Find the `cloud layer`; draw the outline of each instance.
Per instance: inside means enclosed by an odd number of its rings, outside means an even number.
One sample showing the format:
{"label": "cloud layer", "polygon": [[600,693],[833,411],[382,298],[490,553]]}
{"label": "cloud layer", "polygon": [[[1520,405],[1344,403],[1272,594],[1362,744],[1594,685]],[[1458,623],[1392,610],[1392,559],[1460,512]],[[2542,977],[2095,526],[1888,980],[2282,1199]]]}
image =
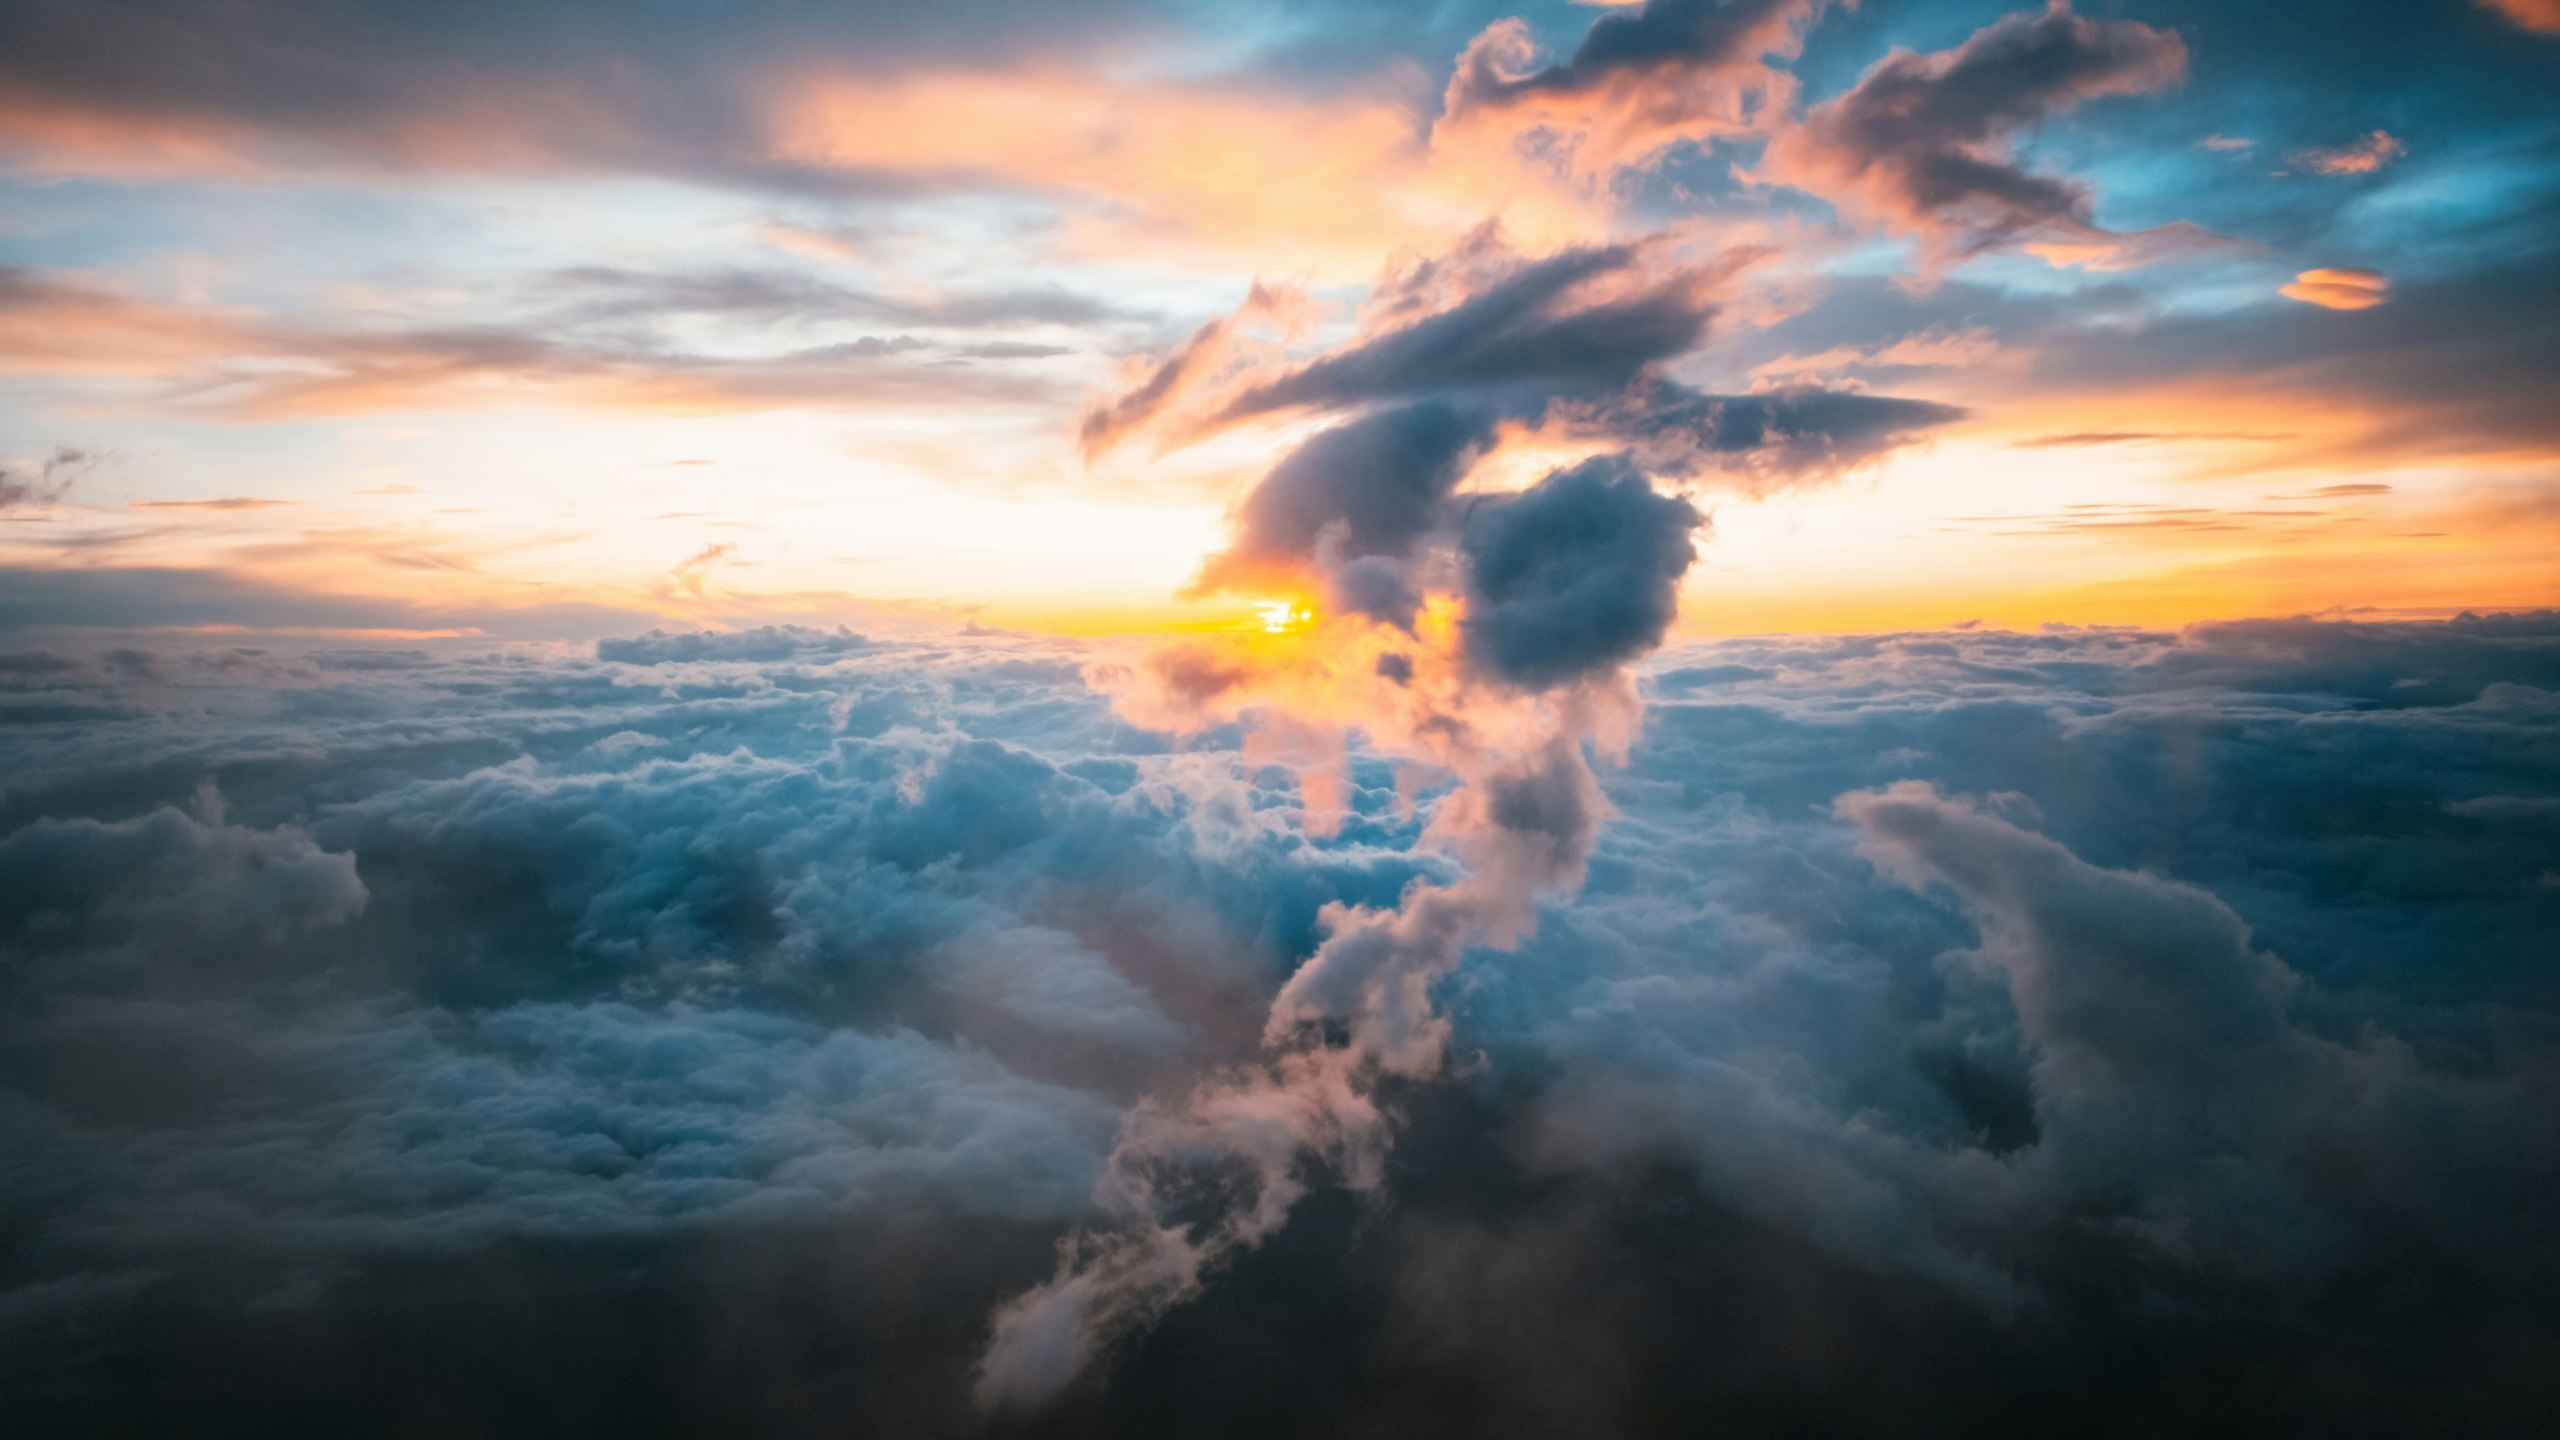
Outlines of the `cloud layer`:
{"label": "cloud layer", "polygon": [[[1490,1320],[1493,1298],[1623,1333],[1618,1360],[1547,1391],[1529,1413],[1608,1427],[1678,1389],[1646,1356],[1683,1330],[1634,1319],[1739,1244],[1791,1275],[1716,1283],[1835,1287],[1849,1352],[1898,1374],[1882,1315],[1933,1296],[1938,1415],[2024,1397],[1974,1370],[2059,1316],[2093,1339],[2056,1362],[2100,1364],[2127,1337],[2214,1336],[2271,1366],[2311,1366],[2377,1332],[2317,1277],[2497,1273],[2547,1231],[2553,990],[2537,959],[2559,919],[2549,861],[2560,643],[2547,616],[2416,625],[2267,622],[2200,629],[1735,641],[1674,651],[1649,669],[1650,715],[1622,770],[1527,747],[1457,789],[1398,774],[1356,740],[1327,825],[1295,765],[1214,725],[1186,743],[1126,724],[1082,676],[1119,662],[1041,641],[844,645],[839,632],[654,637],[642,651],[18,648],[6,658],[11,783],[0,801],[8,1213],[21,1236],[0,1291],[0,1353],[67,1414],[142,1416],[177,1390],[99,1387],[201,1354],[217,1330],[352,1336],[417,1278],[404,1256],[475,1268],[512,1253],[538,1295],[605,1242],[664,1257],[709,1242],[844,1286],[819,1327],[909,1325],[943,1348],[875,1396],[966,1427],[968,1366],[992,1299],[1035,1279],[1134,1133],[1159,1160],[1231,1153],[1247,1115],[1270,1127],[1271,1265],[1243,1253],[1052,1419],[1141,1431],[1198,1422],[1285,1374],[1170,1383],[1174,1357],[1343,1306],[1306,1363],[1372,1369],[1270,1413],[1342,1425],[1416,1386],[1529,1364],[1537,1333]],[[1302,1085],[1213,1086],[1211,1110],[1165,1103],[1254,1055],[1278,1023],[1362,1033],[1379,1057],[1447,1052],[1462,1065],[1291,1116]],[[2531,1406],[2535,1392],[2484,1352],[2385,1401],[2328,1382],[2235,1403],[2279,1428],[2349,1405],[2417,1406],[2458,1382],[2476,1405]],[[1600,469],[1522,495],[1484,554],[1600,525],[1636,482]],[[976,1243],[939,1289],[901,1291],[885,1257],[814,1238],[838,1225],[905,1227],[919,1253]],[[2530,1303],[2447,1297],[2393,1331],[2424,1355],[2483,1326],[2560,1324]],[[1489,932],[1433,911],[1467,874],[1536,906]],[[214,1413],[284,1415],[309,1378],[252,1364]],[[1815,1362],[1753,1353],[1721,1371],[1749,1407]],[[460,1335],[413,1351],[358,1387],[486,1363]],[[2272,1285],[2294,1338],[2270,1350],[2220,1307]],[[1400,1143],[1300,1145],[1315,1122],[1395,1124]],[[1565,607],[1643,644],[1640,599]],[[1306,1267],[1373,1279],[1290,1300],[1275,1277]],[[721,1381],[738,1405],[770,1404],[763,1368]],[[2128,1414],[2178,1402],[2120,1373]],[[1445,967],[1399,972],[1409,945],[1445,946]],[[1377,1217],[1335,1228],[1345,1184]],[[1856,1386],[1812,1411],[1851,1424]],[[683,1305],[728,1304],[740,1270]]]}

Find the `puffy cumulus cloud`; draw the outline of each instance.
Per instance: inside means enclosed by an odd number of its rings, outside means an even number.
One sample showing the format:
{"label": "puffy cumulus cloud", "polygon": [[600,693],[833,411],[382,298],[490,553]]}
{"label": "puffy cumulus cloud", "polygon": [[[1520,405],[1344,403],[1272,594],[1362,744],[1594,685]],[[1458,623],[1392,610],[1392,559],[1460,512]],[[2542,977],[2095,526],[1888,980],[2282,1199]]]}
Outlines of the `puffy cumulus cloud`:
{"label": "puffy cumulus cloud", "polygon": [[[2300,977],[2256,946],[2247,923],[2209,891],[2146,874],[2092,866],[2053,841],[1915,782],[1843,796],[1835,808],[1859,827],[1861,852],[1901,884],[1946,887],[1983,934],[1976,960],[2004,981],[2027,1059],[2039,1138],[2010,1163],[2048,1205],[2121,1207],[2124,1224],[2165,1245],[2296,1258],[2331,1252],[2354,1227],[2354,1206],[2419,1203],[2438,1215],[2475,1206],[2470,1185],[2505,1189],[2516,1177],[2489,1158],[2513,1123],[2514,1094],[2417,1072],[2404,1048],[2385,1042],[2342,1045],[2295,1028],[2286,1011]],[[2443,1174],[2393,1174],[2401,1158],[2434,1140],[2450,1141]],[[2309,1172],[2316,1149],[2357,1155],[2354,1173],[2325,1186]]]}
{"label": "puffy cumulus cloud", "polygon": [[1486,129],[1512,142],[1539,133],[1564,143],[1573,167],[1593,177],[1645,161],[1672,144],[1745,131],[1765,124],[1770,110],[1792,96],[1792,77],[1766,63],[1771,57],[1792,57],[1801,50],[1803,33],[1826,8],[1829,0],[1649,0],[1598,17],[1568,58],[1542,67],[1525,22],[1501,21],[1478,36],[1458,58],[1434,138],[1441,145]]}
{"label": "puffy cumulus cloud", "polygon": [[[462,1251],[527,1236],[574,1241],[928,1202],[991,1215],[1055,1215],[1082,1196],[1112,1112],[1096,1097],[1023,1079],[992,1059],[905,1031],[869,1035],[762,1012],[640,1009],[597,1000],[529,1003],[466,1018],[404,1013],[304,1011],[288,1029],[252,1007],[200,1005],[179,1016],[124,1008],[76,1011],[35,1032],[13,1026],[14,1049],[48,1076],[30,1088],[55,1107],[15,1118],[19,1138],[83,1157],[89,1172],[41,1177],[81,1192],[80,1211],[51,1217],[49,1241],[69,1253],[155,1257],[219,1234],[240,1250],[269,1247],[319,1256]],[[58,1078],[111,1066],[132,1075],[112,1110]],[[109,1142],[63,1116],[140,1127]],[[219,1076],[192,1097],[182,1092],[193,1072]]]}
{"label": "puffy cumulus cloud", "polygon": [[[1801,1225],[1828,1247],[1933,1274],[2003,1305],[2053,1306],[2072,1269],[2046,1248],[2068,1234],[2158,1267],[2174,1288],[2389,1263],[2381,1216],[2420,1223],[2425,1246],[2485,1258],[2550,1217],[2514,1211],[2554,1137],[2524,1116],[2544,1082],[2520,1052],[2493,1062],[2496,1006],[2551,1002],[2519,956],[2551,912],[2524,810],[2468,803],[2481,794],[2541,793],[2552,771],[2539,705],[2556,655],[2549,616],[2403,626],[2268,621],[2187,632],[1974,633],[1725,643],[1666,660],[1645,739],[1611,790],[1621,816],[1600,845],[1586,898],[1516,966],[1468,968],[1456,1039],[1555,1066],[1541,1140],[1557,1163],[1670,1151],[1734,1205]],[[2405,948],[2425,934],[2466,958],[2412,971]],[[1670,889],[1701,875],[1705,894],[1667,905]]]}
{"label": "puffy cumulus cloud", "polygon": [[2028,170],[2015,157],[2017,141],[2045,120],[2101,98],[2150,93],[2184,77],[2187,49],[2177,34],[2136,22],[2075,15],[2065,0],[2056,0],[2046,11],[2014,13],[1978,31],[1955,49],[1927,55],[1899,49],[1869,70],[1847,93],[1818,105],[1773,138],[1762,168],[1767,177],[1812,191],[1860,219],[1918,239],[1932,266],[1998,247],[2023,244],[2067,262],[2132,263],[2205,238],[2191,227],[2174,226],[2127,235],[2093,224],[2094,199],[2079,182]]}
{"label": "puffy cumulus cloud", "polygon": [[2280,293],[2288,298],[2333,310],[2363,310],[2385,303],[2389,298],[2389,279],[2380,271],[2358,267],[2324,267],[2301,272],[2294,280],[2281,288]]}
{"label": "puffy cumulus cloud", "polygon": [[1647,477],[1620,458],[1601,458],[1552,474],[1519,495],[1492,499],[1469,514],[1461,547],[1466,569],[1467,607],[1462,624],[1468,653],[1488,672],[1512,683],[1542,689],[1643,655],[1660,644],[1677,612],[1678,584],[1695,557],[1691,534],[1704,520],[1685,500],[1656,493]]}
{"label": "puffy cumulus cloud", "polygon": [[[1500,447],[1506,408],[1497,402],[1431,400],[1377,411],[1316,433],[1274,466],[1239,506],[1233,543],[1206,563],[1194,588],[1243,594],[1293,593],[1315,575],[1325,608],[1411,629],[1427,588],[1447,562],[1429,552],[1448,541],[1465,517],[1485,513],[1459,488],[1474,465]],[[1618,447],[1649,473],[1758,493],[1826,480],[1925,439],[1927,432],[1964,416],[1956,407],[1899,397],[1800,386],[1738,396],[1711,394],[1656,380],[1602,401],[1552,401],[1535,410],[1528,432],[1568,445]]]}
{"label": "puffy cumulus cloud", "polygon": [[[197,797],[194,814],[168,806],[120,823],[81,818],[36,821],[0,839],[0,876],[6,879],[0,917],[17,984],[85,989],[127,982],[171,960],[209,970],[253,960],[298,930],[338,925],[364,909],[368,895],[350,854],[324,852],[303,830],[289,825],[270,830],[224,824],[220,798],[209,790]],[[184,986],[188,976],[162,977]]]}
{"label": "puffy cumulus cloud", "polygon": [[[1162,740],[1117,724],[1056,649],[988,641],[956,653],[779,626],[764,632],[652,636],[626,661],[446,648],[20,652],[0,677],[49,703],[10,710],[0,841],[0,1066],[13,1152],[46,1157],[12,1179],[7,1203],[60,1263],[172,1264],[216,1235],[235,1257],[276,1247],[324,1268],[345,1254],[666,1233],[892,1207],[1018,1218],[1069,1215],[1083,1204],[1128,1097],[1191,1072],[1259,1032],[1261,977],[1330,900],[1392,891],[1407,871],[1389,856],[1315,855],[1248,779],[1165,753]],[[117,694],[141,675],[188,681],[186,720],[73,700]],[[214,779],[185,809],[160,798]]]}

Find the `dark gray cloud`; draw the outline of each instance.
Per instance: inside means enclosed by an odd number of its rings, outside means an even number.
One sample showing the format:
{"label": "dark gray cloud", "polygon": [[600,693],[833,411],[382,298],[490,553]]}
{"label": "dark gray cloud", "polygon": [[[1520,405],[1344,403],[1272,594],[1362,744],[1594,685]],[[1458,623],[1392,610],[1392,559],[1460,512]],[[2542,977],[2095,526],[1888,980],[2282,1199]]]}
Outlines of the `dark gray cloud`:
{"label": "dark gray cloud", "polygon": [[1624,79],[1652,79],[1691,70],[1713,70],[1756,62],[1773,49],[1786,29],[1806,23],[1823,8],[1823,0],[1647,0],[1634,8],[1611,11],[1593,22],[1568,60],[1519,76],[1501,74],[1486,51],[1470,50],[1451,86],[1452,111],[1483,105],[1503,105],[1538,92],[1578,94]]}
{"label": "dark gray cloud", "polygon": [[[1652,375],[1652,368],[1699,345],[1712,312],[1713,266],[1662,269],[1643,244],[1588,248],[1520,262],[1487,226],[1447,255],[1414,260],[1382,282],[1370,318],[1384,328],[1226,399],[1211,425],[1287,408],[1369,411],[1309,438],[1261,480],[1236,511],[1234,542],[1205,565],[1196,587],[1237,591],[1317,578],[1329,608],[1409,628],[1436,562],[1480,503],[1451,499],[1504,420],[1550,427],[1573,439],[1625,449],[1646,468],[1680,477],[1711,471],[1755,489],[1830,477],[1907,444],[1965,412],[1931,402],[1801,386],[1754,395],[1710,395]],[[1586,558],[1605,566],[1629,557],[1635,528],[1598,541],[1589,556],[1550,555],[1540,577],[1502,580],[1516,608],[1473,641],[1479,658],[1510,679],[1586,674],[1622,662],[1656,643],[1668,625],[1695,515],[1681,503],[1677,568],[1648,561],[1639,573],[1578,587],[1566,574]],[[1088,413],[1084,433],[1089,452],[1157,419],[1225,359],[1233,328],[1272,306],[1261,290],[1236,315],[1213,320],[1118,400]],[[1525,658],[1563,634],[1532,642],[1526,632],[1542,624],[1600,626],[1590,659]],[[1561,603],[1589,607],[1578,621],[1530,616]]]}
{"label": "dark gray cloud", "polygon": [[[1471,654],[1510,682],[1541,685],[1599,672],[1649,650],[1669,628],[1697,514],[1679,500],[1642,514],[1614,488],[1585,485],[1604,471],[1653,492],[1636,468],[1679,478],[1708,474],[1754,491],[1833,477],[1915,441],[1965,412],[1928,401],[1800,386],[1747,395],[1711,395],[1652,374],[1652,367],[1699,344],[1712,308],[1706,270],[1646,276],[1643,245],[1574,251],[1520,263],[1488,226],[1448,255],[1413,261],[1383,282],[1371,316],[1400,322],[1235,395],[1217,420],[1300,406],[1368,412],[1315,434],[1275,466],[1237,507],[1232,544],[1206,564],[1194,588],[1242,592],[1315,579],[1327,607],[1409,629],[1430,584],[1446,581],[1452,547],[1465,553],[1470,603],[1503,610],[1468,622]],[[1549,480],[1527,497],[1457,498],[1460,485],[1508,420],[1625,453]],[[1088,447],[1153,419],[1218,361],[1232,326],[1267,304],[1258,295],[1239,315],[1213,320],[1120,400],[1087,416]],[[1537,544],[1503,517],[1517,504],[1561,529]],[[1599,299],[1577,292],[1591,279],[1635,280]],[[1677,534],[1647,539],[1647,514]],[[1196,699],[1207,692],[1185,682],[1173,688]]]}
{"label": "dark gray cloud", "polygon": [[1968,412],[1958,407],[1910,398],[1800,385],[1748,394],[1713,394],[1665,381],[1639,388],[1633,395],[1589,412],[1564,409],[1565,427],[1629,445],[1656,472],[1685,475],[1720,472],[1755,488],[1829,479],[1921,440],[1928,431],[1963,418]]}
{"label": "dark gray cloud", "polygon": [[1337,606],[1399,625],[1409,625],[1420,599],[1395,565],[1361,565],[1363,561],[1402,561],[1446,519],[1445,504],[1471,462],[1493,441],[1494,416],[1486,411],[1433,401],[1375,413],[1318,433],[1274,467],[1239,507],[1233,544],[1203,568],[1201,586],[1231,589],[1249,585],[1260,571],[1294,571],[1320,559],[1333,579]]}
{"label": "dark gray cloud", "polygon": [[2183,75],[2187,49],[2177,34],[2133,21],[2084,18],[2058,2],[2042,13],[2019,12],[1983,28],[1955,49],[1927,56],[1900,49],[1872,67],[1850,91],[1811,109],[1799,129],[1783,133],[1770,152],[1770,173],[1863,215],[1965,254],[2024,239],[2066,242],[2105,235],[2091,224],[2094,200],[2084,184],[2026,169],[2010,153],[2015,139],[2044,120],[2096,98],[2158,91]]}
{"label": "dark gray cloud", "polygon": [[[1624,386],[1651,365],[1687,352],[1702,341],[1715,308],[1703,275],[1691,269],[1648,275],[1644,249],[1633,244],[1576,248],[1522,264],[1508,275],[1428,316],[1336,351],[1275,379],[1253,385],[1227,404],[1220,418],[1235,419],[1293,408],[1335,408],[1461,391],[1606,392]],[[1625,291],[1597,296],[1578,292],[1593,281],[1625,277]]]}
{"label": "dark gray cloud", "polygon": [[1463,625],[1469,658],[1493,675],[1516,685],[1542,689],[1624,663],[1659,646],[1678,610],[1678,583],[1695,558],[1692,532],[1706,522],[1687,501],[1657,492],[1647,478],[1622,458],[1602,457],[1552,474],[1519,495],[1489,498],[1467,513],[1459,549],[1464,561],[1468,603]]}

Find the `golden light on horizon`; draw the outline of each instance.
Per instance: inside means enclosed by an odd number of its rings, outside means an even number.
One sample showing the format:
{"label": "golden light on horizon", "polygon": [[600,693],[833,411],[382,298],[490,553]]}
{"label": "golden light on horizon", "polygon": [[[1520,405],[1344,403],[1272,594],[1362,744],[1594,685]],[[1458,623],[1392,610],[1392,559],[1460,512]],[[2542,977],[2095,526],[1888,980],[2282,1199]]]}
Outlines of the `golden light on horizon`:
{"label": "golden light on horizon", "polygon": [[1277,635],[1290,633],[1306,629],[1314,623],[1316,617],[1312,607],[1298,601],[1282,599],[1257,604],[1254,614],[1263,633]]}

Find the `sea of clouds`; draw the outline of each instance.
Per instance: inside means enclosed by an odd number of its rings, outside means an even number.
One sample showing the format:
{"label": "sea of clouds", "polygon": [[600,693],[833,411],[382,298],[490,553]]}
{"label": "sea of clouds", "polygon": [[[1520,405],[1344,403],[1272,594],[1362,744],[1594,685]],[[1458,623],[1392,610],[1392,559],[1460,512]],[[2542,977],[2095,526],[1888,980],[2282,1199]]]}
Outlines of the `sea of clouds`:
{"label": "sea of clouds", "polygon": [[[1343,823],[1309,829],[1290,767],[1246,758],[1239,726],[1178,739],[1120,718],[1115,648],[1000,634],[922,641],[784,626],[567,645],[24,639],[0,663],[0,1376],[33,1407],[88,1426],[415,1414],[537,1429],[621,1417],[627,1429],[968,1430],[966,1379],[993,1303],[1047,1275],[1133,1108],[1250,1059],[1329,902],[1386,906],[1455,862],[1417,841],[1444,796],[1354,743]],[[1477,949],[1437,985],[1451,1073],[1388,1092],[1405,1133],[1386,1183],[1316,1207],[1053,1414],[1002,1423],[1097,1429],[1393,1426],[1395,1405],[1446,1388],[1441,1424],[1496,1433],[1676,1430],[1698,1403],[1862,1433],[1911,1433],[2034,1408],[2006,1358],[2064,1375],[2102,1349],[2127,1415],[2176,1415],[2183,1354],[2283,1355],[2232,1394],[2370,1419],[2377,1399],[2548,1415],[2554,1172],[2560,1139],[2560,616],[2421,623],[2251,622],[2193,628],[1740,639],[1672,647],[1644,667],[1645,714],[1584,883],[1515,951]],[[492,1399],[491,1347],[550,1356],[551,1409]],[[2377,1346],[2428,1372],[2440,1395],[2369,1359]],[[791,1303],[796,1340],[758,1340]]]}

